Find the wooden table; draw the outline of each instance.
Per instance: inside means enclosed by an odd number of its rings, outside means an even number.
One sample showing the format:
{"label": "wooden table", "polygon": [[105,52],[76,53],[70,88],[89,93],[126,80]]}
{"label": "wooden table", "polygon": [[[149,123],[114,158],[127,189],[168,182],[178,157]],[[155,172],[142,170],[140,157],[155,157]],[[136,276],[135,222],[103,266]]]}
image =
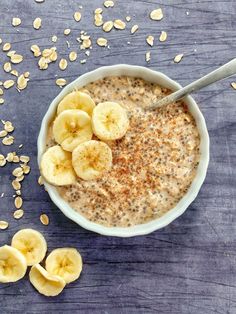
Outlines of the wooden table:
{"label": "wooden table", "polygon": [[[19,72],[30,71],[30,80],[27,88],[20,93],[14,88],[7,90],[4,97],[5,103],[0,108],[0,119],[13,121],[15,128],[15,144],[9,147],[0,145],[0,153],[16,150],[31,156],[31,174],[23,181],[23,191],[25,216],[17,222],[12,216],[14,209],[11,184],[13,164],[0,169],[0,194],[4,193],[1,203],[0,219],[9,221],[9,229],[0,232],[0,244],[10,243],[12,235],[21,228],[32,227],[42,232],[48,241],[49,251],[60,246],[78,247],[83,257],[84,267],[81,278],[68,286],[59,297],[47,298],[37,293],[28,281],[28,275],[16,284],[0,284],[1,313],[126,313],[174,313],[190,314],[209,313],[236,313],[236,117],[236,91],[229,85],[236,77],[218,83],[197,93],[195,97],[206,119],[211,141],[211,158],[206,180],[197,198],[183,215],[169,226],[147,236],[124,239],[101,236],[83,229],[66,218],[53,204],[44,190],[36,183],[39,173],[36,160],[37,150],[36,142],[41,120],[52,100],[61,91],[55,84],[55,76],[66,78],[69,82],[84,73],[102,66],[120,63],[137,64],[161,71],[185,85],[235,57],[236,45],[236,4],[235,0],[199,1],[182,0],[136,1],[118,0],[114,8],[104,9],[104,20],[120,18],[131,15],[132,19],[124,31],[113,31],[107,34],[93,25],[93,10],[102,6],[102,1],[48,0],[41,4],[28,0],[0,0],[0,36],[4,42],[11,42],[13,50],[24,55],[24,61],[15,67]],[[60,57],[68,57],[68,51],[75,50],[80,53],[77,62],[70,63],[66,72],[59,71],[58,64],[50,64],[47,71],[40,71],[30,49],[31,45],[38,44],[41,48],[52,47],[51,37],[55,33],[58,37],[57,48]],[[76,39],[82,30],[87,31],[93,42],[93,48],[85,65],[78,61],[85,58],[84,52],[79,52],[79,45]],[[152,21],[148,18],[149,12],[161,6],[165,15],[162,21]],[[1,63],[0,80],[4,81],[12,76],[2,70],[2,65],[8,59],[1,49],[0,56]],[[99,48],[94,42],[101,36],[109,40],[110,49]],[[43,226],[38,220],[41,213],[49,214],[50,226]],[[42,29],[33,30],[32,22],[35,17],[42,17]],[[155,44],[151,49],[144,40],[148,34],[155,35]],[[22,20],[21,26],[15,28],[11,27],[11,19],[18,15]],[[161,30],[168,31],[168,40],[162,44],[158,40]],[[77,24],[73,19],[73,13],[77,10],[82,11],[82,20]],[[185,53],[182,63],[173,64],[174,55]],[[130,27],[135,24],[140,25],[137,33],[130,35]],[[144,52],[151,50],[151,62],[147,65]],[[64,28],[71,28],[71,34],[66,37],[63,33]],[[22,143],[24,147],[20,150],[17,146]],[[70,42],[71,48],[67,47],[66,40]]]}

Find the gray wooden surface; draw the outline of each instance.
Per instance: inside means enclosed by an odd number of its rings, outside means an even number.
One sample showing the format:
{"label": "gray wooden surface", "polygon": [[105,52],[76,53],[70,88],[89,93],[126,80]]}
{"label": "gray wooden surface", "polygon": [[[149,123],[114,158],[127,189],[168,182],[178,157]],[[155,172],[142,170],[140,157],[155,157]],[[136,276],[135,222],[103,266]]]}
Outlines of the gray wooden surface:
{"label": "gray wooden surface", "polygon": [[[84,262],[84,268],[81,278],[67,287],[61,295],[55,298],[47,298],[37,293],[30,284],[27,277],[17,283],[0,285],[0,313],[7,313],[125,313],[180,313],[185,314],[236,313],[236,145],[236,92],[229,85],[236,77],[226,80],[197,93],[195,97],[206,119],[211,141],[211,158],[207,178],[197,198],[184,215],[167,227],[147,236],[124,239],[105,237],[86,231],[69,220],[53,205],[45,191],[37,185],[38,171],[36,160],[37,149],[36,144],[41,120],[51,101],[58,93],[59,89],[55,84],[55,73],[71,81],[80,75],[100,66],[121,63],[138,64],[162,71],[182,84],[186,84],[236,56],[236,0],[213,0],[196,1],[188,0],[134,1],[118,0],[114,8],[105,10],[104,19],[123,18],[129,14],[133,17],[126,31],[113,31],[105,36],[101,29],[93,27],[92,10],[102,6],[102,1],[48,0],[39,5],[32,0],[0,0],[0,36],[4,42],[11,41],[13,49],[25,56],[25,60],[16,67],[19,71],[30,71],[30,81],[27,89],[20,93],[14,88],[5,93],[5,104],[0,107],[0,119],[10,119],[16,126],[14,150],[21,143],[25,144],[21,151],[31,156],[32,171],[23,184],[23,189],[25,216],[19,221],[14,220],[12,214],[14,210],[11,185],[10,165],[0,169],[0,193],[4,192],[5,196],[0,199],[0,219],[8,220],[10,224],[8,230],[0,231],[0,244],[9,243],[13,234],[21,228],[32,227],[43,232],[48,242],[49,250],[62,246],[72,246],[80,249]],[[71,45],[71,50],[78,49],[76,39],[82,29],[91,35],[94,42],[97,37],[104,36],[109,39],[111,50],[103,49],[94,44],[91,55],[86,64],[82,65],[78,61],[70,64],[65,72],[60,71],[57,64],[50,64],[48,71],[40,71],[37,67],[37,62],[30,51],[30,45],[37,44],[43,48],[51,46],[50,36],[56,34],[59,39],[56,45],[60,56],[68,57],[67,39]],[[149,34],[155,35],[156,39],[150,64],[146,64],[144,54],[149,49],[145,42],[145,37]],[[149,12],[159,6],[163,8],[165,17],[160,23],[148,19]],[[0,80],[5,80],[11,76],[3,72],[2,65],[8,59],[0,50]],[[50,220],[50,226],[42,226],[38,216],[43,212],[48,213]],[[83,5],[81,23],[76,23],[73,19],[73,13],[77,10],[79,5]],[[42,18],[42,28],[37,31],[32,28],[32,20],[38,16]],[[11,26],[11,20],[14,15],[22,18],[22,25],[16,29]],[[162,29],[168,31],[168,40],[164,43],[159,43],[157,39]],[[173,64],[173,56],[180,53],[186,54],[180,64]],[[136,34],[130,35],[129,28],[136,23],[141,27]],[[72,29],[71,35],[65,38],[62,31],[68,27]],[[0,146],[0,152],[6,153],[13,148]],[[83,54],[79,52],[79,59],[84,59]]]}

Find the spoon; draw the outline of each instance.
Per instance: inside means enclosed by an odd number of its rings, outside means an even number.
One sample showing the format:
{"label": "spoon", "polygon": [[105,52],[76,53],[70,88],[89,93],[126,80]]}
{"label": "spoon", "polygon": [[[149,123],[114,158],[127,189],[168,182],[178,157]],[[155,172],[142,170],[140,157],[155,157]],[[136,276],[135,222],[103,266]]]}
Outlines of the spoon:
{"label": "spoon", "polygon": [[150,107],[149,105],[148,109],[155,109],[174,102],[180,99],[181,99],[191,93],[201,89],[209,85],[218,81],[226,78],[235,74],[236,74],[236,58],[234,58],[234,59],[208,74],[197,80],[169,95],[156,102],[154,102]]}

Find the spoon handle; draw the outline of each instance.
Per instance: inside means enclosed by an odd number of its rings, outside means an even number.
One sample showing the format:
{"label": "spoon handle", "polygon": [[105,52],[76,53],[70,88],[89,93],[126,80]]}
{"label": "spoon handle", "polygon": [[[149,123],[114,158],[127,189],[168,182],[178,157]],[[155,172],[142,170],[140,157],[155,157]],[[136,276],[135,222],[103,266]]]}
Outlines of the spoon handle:
{"label": "spoon handle", "polygon": [[223,65],[217,69],[213,71],[199,79],[195,81],[175,92],[152,104],[149,108],[150,109],[155,109],[159,107],[163,106],[176,101],[186,96],[186,95],[196,91],[213,83],[228,77],[232,75],[236,74],[236,58]]}

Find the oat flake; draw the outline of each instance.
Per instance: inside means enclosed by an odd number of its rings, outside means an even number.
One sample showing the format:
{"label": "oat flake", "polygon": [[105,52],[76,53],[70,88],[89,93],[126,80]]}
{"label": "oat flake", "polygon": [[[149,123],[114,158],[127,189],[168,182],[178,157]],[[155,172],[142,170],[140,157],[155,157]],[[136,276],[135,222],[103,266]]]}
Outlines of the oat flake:
{"label": "oat flake", "polygon": [[153,20],[161,20],[163,17],[163,13],[161,8],[157,8],[159,9],[153,10],[150,14],[150,18]]}
{"label": "oat flake", "polygon": [[7,229],[9,225],[10,224],[6,221],[1,220],[0,223],[0,229],[3,230]]}
{"label": "oat flake", "polygon": [[103,26],[103,30],[106,32],[110,32],[113,27],[113,22],[112,21],[108,21],[104,23]]}
{"label": "oat flake", "polygon": [[3,137],[2,143],[7,146],[8,146],[12,145],[14,141],[14,137],[12,136],[8,136],[4,138]]}
{"label": "oat flake", "polygon": [[11,48],[11,44],[9,43],[5,43],[2,48],[3,51],[5,52],[10,50]]}
{"label": "oat flake", "polygon": [[150,35],[148,37],[147,35],[146,42],[151,46],[153,46],[154,40],[154,36]]}
{"label": "oat flake", "polygon": [[14,17],[12,20],[12,25],[15,27],[20,25],[21,23],[21,19],[17,17]]}
{"label": "oat flake", "polygon": [[18,64],[23,61],[23,56],[19,54],[13,54],[11,57],[11,62],[15,64]]}
{"label": "oat flake", "polygon": [[103,3],[106,8],[111,7],[115,6],[114,5],[114,2],[110,0],[106,0],[108,1],[104,1],[104,3]]}
{"label": "oat flake", "polygon": [[48,225],[49,223],[49,218],[46,214],[42,214],[41,216],[40,214],[40,220],[43,225]]}
{"label": "oat flake", "polygon": [[67,81],[63,78],[58,78],[56,81],[56,85],[59,85],[57,86],[62,87],[66,85],[67,83]]}
{"label": "oat flake", "polygon": [[40,27],[41,29],[41,25],[42,21],[41,18],[37,17],[33,22],[33,26],[37,31]]}
{"label": "oat flake", "polygon": [[21,197],[19,196],[17,196],[14,201],[15,206],[18,210],[19,209],[22,207],[23,201]]}
{"label": "oat flake", "polygon": [[12,80],[6,80],[3,84],[4,88],[7,89],[11,88],[14,84],[14,81]]}
{"label": "oat flake", "polygon": [[74,13],[74,18],[76,22],[79,22],[81,19],[81,13],[78,11]]}
{"label": "oat flake", "polygon": [[97,45],[98,45],[102,47],[106,47],[107,45],[107,39],[101,37],[97,39]]}
{"label": "oat flake", "polygon": [[231,87],[236,90],[236,82],[231,82]]}
{"label": "oat flake", "polygon": [[70,52],[69,56],[69,60],[72,62],[76,60],[77,58],[77,53],[75,51],[71,51],[73,52]]}
{"label": "oat flake", "polygon": [[124,22],[121,20],[120,19],[116,19],[114,22],[114,27],[119,30],[121,30],[125,29],[126,26],[125,22]]}
{"label": "oat flake", "polygon": [[24,210],[22,209],[18,209],[14,211],[13,216],[15,219],[19,219],[23,217],[24,213]]}
{"label": "oat flake", "polygon": [[164,31],[162,31],[159,38],[159,41],[162,42],[166,41],[167,37],[167,33]]}
{"label": "oat flake", "polygon": [[182,59],[184,55],[185,54],[179,54],[175,56],[174,61],[175,63],[179,63]]}
{"label": "oat flake", "polygon": [[138,30],[139,26],[137,25],[133,25],[131,29],[131,34],[133,34]]}

